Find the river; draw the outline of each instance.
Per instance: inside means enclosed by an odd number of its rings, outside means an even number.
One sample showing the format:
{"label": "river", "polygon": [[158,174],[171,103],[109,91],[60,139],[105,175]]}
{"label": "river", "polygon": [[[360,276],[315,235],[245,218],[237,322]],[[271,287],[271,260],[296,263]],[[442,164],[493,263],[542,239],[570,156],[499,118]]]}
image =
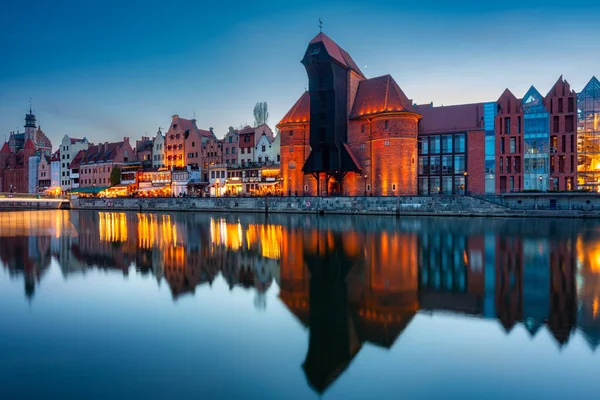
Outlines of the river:
{"label": "river", "polygon": [[600,221],[580,220],[284,215],[248,215],[71,211],[38,211],[0,213],[0,399],[54,398],[72,399],[145,398],[375,399],[463,399],[598,398],[597,367],[600,363]]}

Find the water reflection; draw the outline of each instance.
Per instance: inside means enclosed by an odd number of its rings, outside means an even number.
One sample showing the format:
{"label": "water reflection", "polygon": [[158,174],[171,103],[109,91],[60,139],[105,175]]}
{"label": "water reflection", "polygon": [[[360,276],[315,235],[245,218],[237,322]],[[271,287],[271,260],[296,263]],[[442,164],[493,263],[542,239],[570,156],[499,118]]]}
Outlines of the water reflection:
{"label": "water reflection", "polygon": [[576,332],[582,335],[594,352],[600,342],[600,224],[588,221],[556,220],[516,220],[384,218],[288,216],[235,216],[213,217],[202,214],[166,214],[58,211],[49,213],[0,213],[0,260],[11,276],[23,277],[27,297],[31,298],[49,266],[51,257],[55,257],[65,278],[95,268],[118,271],[126,276],[133,269],[139,273],[152,275],[160,285],[165,280],[175,301],[222,276],[232,290],[238,287],[255,291],[255,307],[266,308],[264,293],[276,282],[279,288],[279,298],[290,312],[309,332],[309,343],[302,367],[309,383],[317,392],[323,392],[341,375],[367,342],[385,349],[390,349],[417,313],[456,313],[497,320],[507,335],[520,323],[533,338],[544,328],[551,332],[557,346],[564,346]]}

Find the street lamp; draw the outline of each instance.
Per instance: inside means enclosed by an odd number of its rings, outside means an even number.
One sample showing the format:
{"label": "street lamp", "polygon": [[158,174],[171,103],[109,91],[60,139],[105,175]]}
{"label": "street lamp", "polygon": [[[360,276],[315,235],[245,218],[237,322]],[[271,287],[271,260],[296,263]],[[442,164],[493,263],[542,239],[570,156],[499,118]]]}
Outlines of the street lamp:
{"label": "street lamp", "polygon": [[542,191],[543,189],[543,185],[542,180],[543,182],[543,177],[541,175],[538,177],[539,183],[539,190]]}
{"label": "street lamp", "polygon": [[364,176],[364,195],[366,198],[367,194],[367,182],[368,176],[366,173]]}
{"label": "street lamp", "polygon": [[463,194],[467,195],[468,193],[468,173],[469,172],[465,171],[463,173],[465,181],[465,185],[464,183],[465,189],[465,193]]}

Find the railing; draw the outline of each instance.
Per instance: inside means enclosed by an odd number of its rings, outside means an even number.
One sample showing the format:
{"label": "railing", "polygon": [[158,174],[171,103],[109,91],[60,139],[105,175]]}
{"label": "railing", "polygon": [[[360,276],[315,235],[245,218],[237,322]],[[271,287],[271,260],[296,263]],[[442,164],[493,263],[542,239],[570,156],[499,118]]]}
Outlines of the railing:
{"label": "railing", "polygon": [[36,194],[28,193],[12,193],[0,192],[0,198],[24,199],[54,199],[57,197],[55,196],[44,194],[39,193],[41,194],[34,193]]}

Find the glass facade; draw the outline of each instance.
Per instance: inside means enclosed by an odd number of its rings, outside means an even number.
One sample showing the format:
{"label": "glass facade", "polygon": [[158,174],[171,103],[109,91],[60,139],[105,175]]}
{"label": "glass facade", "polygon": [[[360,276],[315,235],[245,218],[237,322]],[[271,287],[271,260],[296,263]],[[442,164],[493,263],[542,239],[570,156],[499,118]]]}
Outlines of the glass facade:
{"label": "glass facade", "polygon": [[594,76],[590,81],[578,95],[577,102],[578,121],[577,134],[578,168],[578,187],[581,189],[589,189],[600,193],[600,82]]}
{"label": "glass facade", "polygon": [[524,190],[534,190],[547,191],[549,187],[550,124],[549,115],[544,105],[542,95],[532,86],[523,99],[524,125]]}
{"label": "glass facade", "polygon": [[454,134],[433,135],[421,136],[419,139],[418,152],[419,150],[418,169],[418,191],[419,195],[441,194],[451,195],[464,194],[466,189],[464,173],[467,171],[466,160],[466,133],[456,133]]}
{"label": "glass facade", "polygon": [[497,113],[497,106],[496,102],[484,103],[484,118],[485,140],[485,192],[489,194],[493,194],[496,192],[495,183],[495,124],[495,117]]}

